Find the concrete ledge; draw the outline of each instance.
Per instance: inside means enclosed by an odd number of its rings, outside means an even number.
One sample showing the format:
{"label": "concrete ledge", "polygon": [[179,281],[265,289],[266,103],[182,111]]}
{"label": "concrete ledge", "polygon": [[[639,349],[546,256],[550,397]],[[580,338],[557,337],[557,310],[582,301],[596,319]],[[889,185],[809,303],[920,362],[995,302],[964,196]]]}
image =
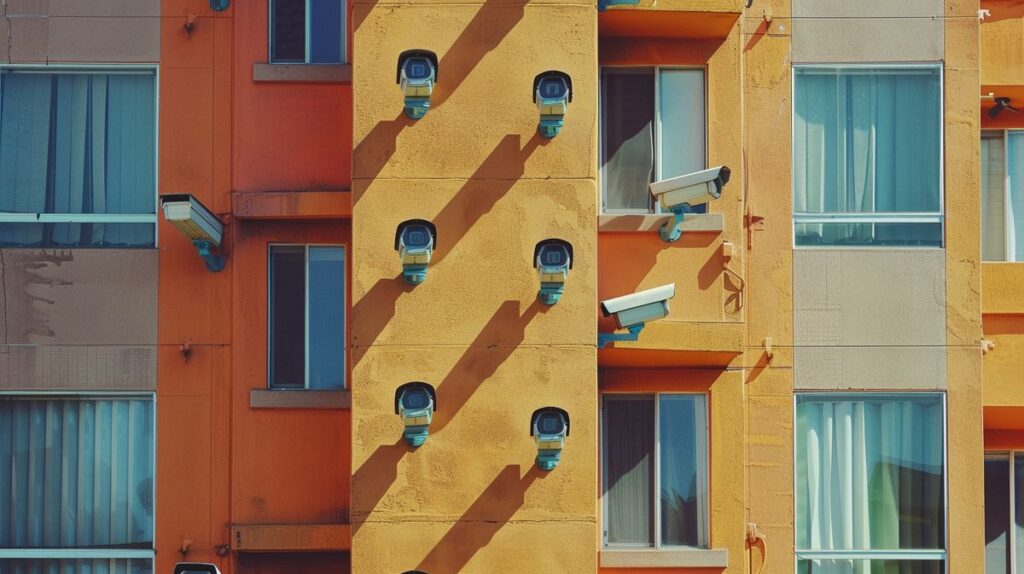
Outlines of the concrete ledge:
{"label": "concrete ledge", "polygon": [[285,524],[279,525],[257,524],[232,524],[232,548],[237,552],[335,552],[348,551],[351,547],[351,535],[350,524]]}
{"label": "concrete ledge", "polygon": [[352,77],[352,66],[348,64],[289,64],[255,63],[253,67],[253,82],[260,82],[325,83],[351,83]]}
{"label": "concrete ledge", "polygon": [[351,409],[351,392],[347,390],[330,391],[316,390],[280,390],[254,389],[250,392],[250,407],[256,409]]}
{"label": "concrete ledge", "polygon": [[724,549],[718,550],[712,549],[654,550],[656,549],[618,550],[602,549],[600,553],[600,567],[636,568],[724,568],[728,566],[728,550]]}
{"label": "concrete ledge", "polygon": [[302,219],[351,219],[352,209],[351,191],[297,191],[275,192],[232,192],[232,215],[239,219],[266,219],[273,220]]}
{"label": "concrete ledge", "polygon": [[641,333],[638,341],[617,341],[598,351],[598,364],[604,367],[628,367],[632,366],[683,367],[690,366],[723,367],[730,365],[744,351],[745,324],[737,322],[684,322],[663,320],[648,324]]}
{"label": "concrete ledge", "polygon": [[[663,223],[669,220],[673,216],[662,214],[655,215],[611,214],[604,214],[599,217],[599,232],[622,233],[656,233]],[[689,215],[685,218],[682,228],[684,233],[719,233],[724,231],[724,215],[717,213]]]}

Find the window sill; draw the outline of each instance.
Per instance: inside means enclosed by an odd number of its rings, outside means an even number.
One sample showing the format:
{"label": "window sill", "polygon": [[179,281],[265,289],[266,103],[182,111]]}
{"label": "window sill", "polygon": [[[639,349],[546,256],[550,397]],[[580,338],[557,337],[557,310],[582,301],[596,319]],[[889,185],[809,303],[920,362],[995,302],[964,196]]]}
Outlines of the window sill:
{"label": "window sill", "polygon": [[348,64],[290,64],[257,63],[253,64],[253,82],[301,83],[351,83],[352,75],[352,66]]}
{"label": "window sill", "polygon": [[[672,214],[602,214],[599,218],[599,232],[610,233],[643,233],[656,232],[667,221],[672,218]],[[702,232],[707,233],[719,233],[724,231],[724,215],[719,213],[689,215],[684,220],[682,227],[684,233]]]}
{"label": "window sill", "polygon": [[728,566],[728,549],[702,549],[658,550],[652,549],[605,549],[600,550],[600,567],[636,568],[724,568]]}
{"label": "window sill", "polygon": [[282,390],[252,389],[250,393],[250,407],[254,409],[330,409],[343,410],[351,408],[351,392],[347,390]]}

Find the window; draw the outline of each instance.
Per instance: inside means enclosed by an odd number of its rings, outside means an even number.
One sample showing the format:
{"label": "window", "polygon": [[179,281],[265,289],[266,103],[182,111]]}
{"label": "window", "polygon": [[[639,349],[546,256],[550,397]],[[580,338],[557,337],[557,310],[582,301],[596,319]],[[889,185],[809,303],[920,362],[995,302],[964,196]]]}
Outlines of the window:
{"label": "window", "polygon": [[[1024,131],[1013,130],[1009,131],[982,131],[981,148],[981,170],[982,174],[981,197],[982,254],[985,261],[1024,261]],[[1023,230],[1020,236],[1015,232],[1019,229]]]}
{"label": "window", "polygon": [[25,247],[153,247],[155,242],[156,206],[156,94],[153,70],[129,68],[89,71],[73,69],[0,67],[0,246]]}
{"label": "window", "polygon": [[347,4],[345,0],[271,0],[270,5],[270,61],[276,63],[337,64],[346,62],[346,20]]}
{"label": "window", "polygon": [[803,394],[796,397],[796,494],[798,571],[802,574],[897,572],[908,574],[939,574],[944,572],[945,548],[944,402],[941,394],[870,395],[850,393],[841,395]]}
{"label": "window", "polygon": [[603,492],[605,545],[611,547],[709,547],[708,474],[706,399],[704,395],[688,394],[658,394],[654,395],[605,395],[603,399]]}
{"label": "window", "polygon": [[270,377],[269,386],[273,389],[343,389],[345,384],[345,297],[346,275],[344,247],[335,246],[275,245],[270,247],[269,364]]}
{"label": "window", "polygon": [[941,70],[938,66],[869,68],[799,67],[795,69],[794,102],[794,206],[795,244],[799,246],[942,246],[942,133]]}
{"label": "window", "polygon": [[[604,68],[602,72],[601,148],[603,212],[656,212],[656,205],[648,190],[648,183],[702,170],[706,167],[705,134],[705,100],[704,71],[699,69],[638,68]],[[706,211],[706,204],[694,209],[697,213]]]}
{"label": "window", "polygon": [[151,574],[154,551],[154,404],[151,396],[26,396],[0,395],[0,517],[0,573],[38,572]]}
{"label": "window", "polygon": [[1024,573],[1024,453],[1017,452],[985,454],[985,536],[986,542],[985,565],[985,574],[1011,574]]}

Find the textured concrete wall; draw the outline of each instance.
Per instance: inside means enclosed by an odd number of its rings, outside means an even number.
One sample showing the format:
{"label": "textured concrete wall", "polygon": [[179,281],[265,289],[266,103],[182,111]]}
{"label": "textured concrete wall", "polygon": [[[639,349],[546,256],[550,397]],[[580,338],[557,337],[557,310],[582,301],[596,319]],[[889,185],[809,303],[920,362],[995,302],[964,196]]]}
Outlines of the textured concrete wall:
{"label": "textured concrete wall", "polygon": [[5,6],[4,17],[0,19],[0,62],[27,63],[67,62],[80,63],[113,63],[156,62],[160,59],[161,11],[160,0],[9,0]]}
{"label": "textured concrete wall", "polygon": [[944,39],[943,2],[939,0],[903,0],[899,1],[873,0],[858,2],[849,2],[841,0],[793,0],[793,61],[798,63],[917,62],[942,60],[944,52]]}

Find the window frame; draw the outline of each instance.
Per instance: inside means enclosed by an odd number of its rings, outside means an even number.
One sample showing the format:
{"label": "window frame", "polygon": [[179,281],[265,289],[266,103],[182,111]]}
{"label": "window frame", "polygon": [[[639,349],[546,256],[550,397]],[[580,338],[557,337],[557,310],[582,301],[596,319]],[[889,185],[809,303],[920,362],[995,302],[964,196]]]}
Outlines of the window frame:
{"label": "window frame", "polygon": [[277,0],[269,0],[267,4],[268,16],[267,39],[267,62],[271,64],[300,66],[305,65],[345,65],[349,63],[349,52],[348,48],[350,19],[349,7],[349,0],[338,0],[341,4],[343,19],[341,26],[341,60],[337,62],[326,62],[316,63],[310,62],[311,46],[311,6],[312,0],[304,0],[305,4],[304,55],[303,61],[282,61],[274,59],[275,26],[274,17],[274,5]]}
{"label": "window frame", "polygon": [[0,391],[0,397],[23,397],[30,400],[88,400],[93,399],[116,400],[148,400],[152,409],[153,431],[151,439],[152,457],[150,495],[153,502],[152,513],[152,530],[153,534],[152,547],[147,549],[97,548],[0,548],[0,560],[77,559],[107,559],[116,560],[135,559],[150,560],[151,567],[150,571],[155,572],[156,566],[156,548],[157,514],[156,494],[157,476],[157,451],[159,427],[157,401],[157,393],[153,391],[128,392],[120,391]]}
{"label": "window frame", "polygon": [[[713,507],[711,499],[711,475],[710,471],[711,447],[710,393],[706,392],[604,392],[600,393],[599,423],[600,475],[599,495],[601,499],[601,550],[623,550],[642,549],[654,551],[671,550],[708,550],[712,548],[711,533],[711,511]],[[653,397],[654,411],[653,472],[652,496],[654,500],[652,516],[654,540],[652,544],[627,543],[609,544],[606,525],[608,520],[608,500],[604,493],[604,488],[607,483],[607,460],[606,451],[608,438],[605,399],[609,396]],[[701,464],[707,489],[704,495],[707,499],[708,507],[707,522],[704,526],[707,533],[706,546],[667,545],[662,543],[661,502],[660,494],[661,476],[661,438],[660,403],[662,395],[675,396],[699,396],[704,398],[704,429],[705,459]]]}
{"label": "window frame", "polygon": [[[948,416],[947,392],[930,390],[918,391],[911,390],[891,391],[874,390],[858,391],[847,391],[835,389],[825,390],[797,390],[793,394],[792,427],[793,431],[793,479],[794,521],[793,525],[794,573],[799,574],[801,560],[877,560],[906,562],[913,561],[931,561],[942,562],[944,572],[949,573],[949,563],[948,548],[950,539],[949,522],[949,483]],[[938,397],[942,406],[943,497],[944,533],[943,539],[946,547],[942,549],[872,550],[801,550],[798,544],[800,517],[796,510],[796,504],[799,496],[797,468],[798,462],[798,399],[803,396],[831,397],[838,400],[845,396],[847,400],[869,400],[873,399],[896,400],[923,397]]]}
{"label": "window frame", "polygon": [[[1009,135],[1015,133],[1024,137],[1024,128],[983,128],[980,135],[980,139],[985,139],[987,133],[989,138],[995,138],[996,133],[1003,142],[1003,164],[1004,168],[1003,181],[1003,213],[1004,227],[1003,231],[1004,255],[1002,259],[982,259],[982,263],[1024,263],[1024,259],[1017,260],[1016,245],[1011,239],[1011,231],[1013,227],[1012,210],[1008,208],[1011,202],[1010,176]],[[984,208],[979,205],[979,209]]]}
{"label": "window frame", "polygon": [[[792,211],[791,239],[793,248],[813,250],[832,249],[946,249],[945,202],[945,122],[946,118],[945,101],[945,71],[943,62],[876,63],[822,63],[806,62],[791,64],[791,142],[790,149],[791,163],[790,202],[794,202],[797,172],[795,148],[796,140],[796,83],[799,70],[831,70],[837,72],[843,70],[937,70],[940,87],[938,107],[939,111],[939,167],[938,182],[939,204],[937,212],[873,212],[869,213],[855,212],[816,213]],[[852,224],[905,223],[937,223],[941,225],[940,235],[942,242],[940,246],[911,245],[801,245],[797,244],[796,227],[800,223],[809,224],[848,223]]]}
{"label": "window frame", "polygon": [[[49,75],[60,74],[151,74],[154,82],[154,111],[153,196],[154,214],[70,214],[12,213],[0,212],[0,224],[13,223],[147,223],[153,226],[153,247],[124,247],[132,249],[157,249],[159,245],[158,215],[159,207],[159,161],[160,155],[159,142],[160,108],[159,103],[160,81],[158,64],[24,64],[0,63],[0,105],[2,105],[3,79],[5,70],[16,73],[36,73]],[[110,247],[91,246],[79,247],[58,247],[62,249],[105,249]]]}
{"label": "window frame", "polygon": [[703,123],[704,169],[707,169],[709,160],[708,113],[709,105],[708,66],[690,65],[599,65],[598,112],[599,110],[597,158],[600,181],[600,215],[661,215],[671,213],[662,209],[659,202],[648,194],[648,201],[650,206],[647,210],[633,209],[606,209],[606,189],[607,181],[604,164],[606,112],[605,101],[605,70],[633,73],[652,71],[654,76],[654,115],[652,126],[654,173],[655,182],[661,180],[662,152],[660,142],[662,110],[661,105],[661,71],[681,70],[702,71],[704,116]]}
{"label": "window frame", "polygon": [[[348,274],[349,256],[347,244],[286,242],[268,242],[267,247],[266,319],[267,329],[266,351],[267,390],[278,391],[349,391],[348,322],[349,318],[348,297],[349,279]],[[345,310],[345,316],[342,323],[344,346],[341,350],[343,354],[342,387],[335,389],[310,389],[309,301],[309,257],[311,248],[332,248],[339,249],[343,252],[344,288],[341,293],[342,303]],[[304,247],[304,284],[305,288],[304,311],[304,387],[273,384],[273,331],[272,318],[273,314],[272,293],[272,250],[276,247]]]}

